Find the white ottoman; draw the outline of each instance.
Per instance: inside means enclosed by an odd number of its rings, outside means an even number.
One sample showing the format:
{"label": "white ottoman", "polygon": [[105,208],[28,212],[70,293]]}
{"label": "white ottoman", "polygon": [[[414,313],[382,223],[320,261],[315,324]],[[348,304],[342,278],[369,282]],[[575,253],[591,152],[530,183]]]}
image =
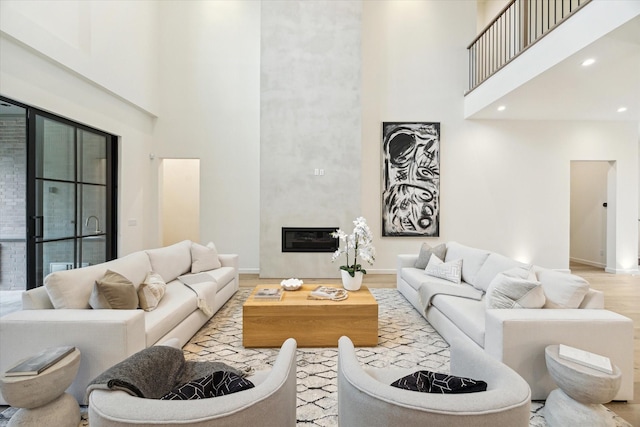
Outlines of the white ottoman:
{"label": "white ottoman", "polygon": [[551,427],[562,427],[572,425],[584,427],[595,427],[616,426],[614,420],[602,404],[611,401],[616,395],[621,383],[621,371],[617,366],[613,365],[613,373],[609,374],[559,357],[559,345],[550,345],[545,348],[545,358],[549,374],[560,388],[552,391],[547,398],[544,409],[546,422]]}
{"label": "white ottoman", "polygon": [[76,349],[58,362],[37,375],[29,376],[7,376],[3,374],[0,378],[0,391],[6,402],[15,407],[21,408],[11,418],[8,426],[31,426],[36,427],[44,425],[45,419],[47,424],[63,427],[77,427],[80,420],[80,411],[79,406],[75,398],[64,392],[72,383],[78,371],[80,360],[80,351]]}

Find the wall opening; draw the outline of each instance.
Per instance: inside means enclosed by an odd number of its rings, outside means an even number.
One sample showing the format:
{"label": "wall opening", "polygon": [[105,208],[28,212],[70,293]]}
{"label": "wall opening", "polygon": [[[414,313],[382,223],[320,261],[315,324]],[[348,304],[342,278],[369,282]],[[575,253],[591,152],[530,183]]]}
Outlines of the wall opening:
{"label": "wall opening", "polygon": [[570,206],[570,261],[606,269],[609,259],[615,260],[615,162],[603,161],[571,161]]}
{"label": "wall opening", "polygon": [[200,231],[199,227],[200,219],[200,159],[176,159],[166,158],[162,160],[160,171],[160,213],[162,244],[166,246],[187,239],[198,242]]}

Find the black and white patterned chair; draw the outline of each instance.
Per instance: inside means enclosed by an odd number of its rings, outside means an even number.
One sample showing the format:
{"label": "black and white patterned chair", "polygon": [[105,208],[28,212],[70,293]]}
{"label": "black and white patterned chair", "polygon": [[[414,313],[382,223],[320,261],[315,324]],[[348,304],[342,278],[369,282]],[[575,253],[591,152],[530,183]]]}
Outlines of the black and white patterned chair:
{"label": "black and white patterned chair", "polygon": [[516,427],[529,425],[531,395],[529,385],[515,371],[488,355],[474,343],[455,339],[451,344],[451,375],[485,381],[487,385],[486,391],[461,394],[435,394],[407,390],[390,386],[397,380],[413,373],[422,368],[405,369],[395,368],[363,368],[357,359],[356,351],[351,340],[347,336],[339,339],[338,374],[338,403],[339,425],[352,427],[420,425],[449,427],[456,426],[505,426]]}

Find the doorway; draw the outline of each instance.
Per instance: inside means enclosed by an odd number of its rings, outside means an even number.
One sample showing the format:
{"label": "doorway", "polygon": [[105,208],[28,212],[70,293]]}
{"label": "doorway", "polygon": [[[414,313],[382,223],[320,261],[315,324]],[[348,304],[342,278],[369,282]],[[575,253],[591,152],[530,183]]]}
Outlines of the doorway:
{"label": "doorway", "polygon": [[609,243],[610,239],[615,239],[615,216],[613,210],[615,206],[615,162],[605,161],[571,161],[570,198],[570,261],[606,269],[609,259],[615,260],[615,245]]}
{"label": "doorway", "polygon": [[187,239],[197,242],[200,240],[199,232],[200,214],[200,159],[176,159],[166,158],[162,160],[160,171],[160,196],[162,243],[165,246]]}
{"label": "doorway", "polygon": [[[45,277],[50,273],[99,263],[116,258],[117,232],[117,137],[99,130],[0,96],[0,120],[12,126],[0,129],[0,150],[3,154],[12,153],[14,162],[13,168],[3,162],[1,170],[10,169],[2,188],[11,188],[11,192],[2,191],[0,203],[3,227],[0,231],[0,262],[3,271],[15,271],[11,277],[0,276],[0,289],[31,289],[43,285]],[[15,256],[15,250],[8,250],[10,244],[17,248],[21,245],[23,249],[19,256]]]}

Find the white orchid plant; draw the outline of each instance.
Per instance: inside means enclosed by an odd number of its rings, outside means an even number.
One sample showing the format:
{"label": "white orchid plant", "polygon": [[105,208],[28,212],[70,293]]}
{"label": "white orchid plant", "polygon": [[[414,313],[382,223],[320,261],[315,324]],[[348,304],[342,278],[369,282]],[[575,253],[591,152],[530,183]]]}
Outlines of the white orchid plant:
{"label": "white orchid plant", "polygon": [[[353,233],[348,235],[340,229],[331,233],[332,237],[339,239],[341,246],[332,254],[332,262],[336,260],[341,254],[346,254],[347,265],[341,265],[339,269],[347,271],[354,278],[355,272],[359,271],[366,275],[366,270],[358,262],[358,257],[372,265],[375,259],[375,249],[373,245],[373,237],[370,229],[364,217],[359,217],[353,221],[354,227]],[[353,253],[353,257],[349,256]]]}

